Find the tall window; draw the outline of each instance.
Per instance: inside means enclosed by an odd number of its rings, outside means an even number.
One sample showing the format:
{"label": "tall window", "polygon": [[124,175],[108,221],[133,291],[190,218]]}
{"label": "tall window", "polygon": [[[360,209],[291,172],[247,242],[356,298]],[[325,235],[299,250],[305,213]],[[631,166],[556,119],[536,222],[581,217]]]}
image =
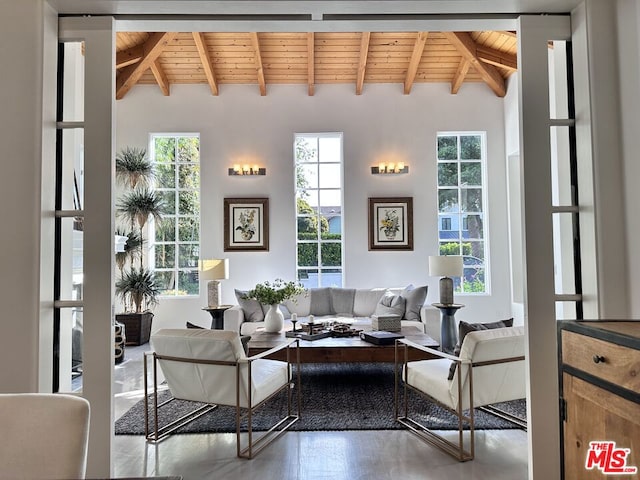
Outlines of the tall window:
{"label": "tall window", "polygon": [[297,278],[306,288],[343,285],[342,188],[342,133],[326,133],[324,134],[296,134],[294,144],[297,229],[296,228],[297,250]]}
{"label": "tall window", "polygon": [[162,223],[154,225],[153,243],[151,250],[151,262],[163,295],[183,296],[182,295],[199,295],[198,266],[200,251],[200,142],[198,134],[152,134],[150,152],[155,168],[155,177],[156,189],[164,202],[164,213]]}
{"label": "tall window", "polygon": [[438,184],[439,247],[439,255],[463,255],[463,277],[454,279],[456,291],[468,293],[488,293],[487,276],[485,215],[484,174],[486,159],[485,132],[454,132],[450,133],[439,133],[437,138]]}

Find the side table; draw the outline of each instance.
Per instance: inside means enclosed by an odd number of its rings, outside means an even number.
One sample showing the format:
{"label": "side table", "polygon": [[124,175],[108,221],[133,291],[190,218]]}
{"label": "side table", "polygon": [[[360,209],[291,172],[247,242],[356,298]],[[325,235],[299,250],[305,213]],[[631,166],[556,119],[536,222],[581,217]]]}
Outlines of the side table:
{"label": "side table", "polygon": [[433,303],[432,305],[441,311],[441,325],[440,332],[441,336],[440,341],[441,349],[443,352],[451,354],[454,350],[458,339],[455,318],[456,311],[465,306],[462,304],[451,304]]}
{"label": "side table", "polygon": [[223,330],[224,311],[232,307],[232,305],[220,305],[216,307],[204,307],[203,310],[208,311],[212,318],[211,329]]}

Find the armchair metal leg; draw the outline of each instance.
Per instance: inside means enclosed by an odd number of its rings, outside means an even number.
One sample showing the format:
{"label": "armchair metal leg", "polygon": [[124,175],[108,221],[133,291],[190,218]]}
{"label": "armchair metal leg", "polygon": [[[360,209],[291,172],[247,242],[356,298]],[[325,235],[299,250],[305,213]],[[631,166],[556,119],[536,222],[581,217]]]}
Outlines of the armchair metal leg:
{"label": "armchair metal leg", "polygon": [[478,409],[495,416],[501,418],[514,424],[524,431],[527,431],[527,420],[518,417],[508,412],[498,408],[493,405],[487,405],[482,407],[478,407]]}
{"label": "armchair metal leg", "polygon": [[[462,462],[472,460],[474,456],[475,449],[473,403],[473,392],[472,375],[469,376],[470,406],[469,415],[464,415],[461,405],[457,410],[452,410],[445,405],[441,404],[421,391],[414,388],[404,381],[402,400],[403,404],[401,414],[399,386],[401,378],[406,378],[406,373],[398,375],[398,364],[402,370],[406,369],[407,357],[407,348],[404,352],[404,362],[401,359],[397,348],[396,351],[396,370],[394,392],[394,410],[397,421],[406,427],[421,440],[438,448]],[[458,417],[458,444],[454,443],[435,432],[419,422],[409,417],[408,408],[408,393],[409,389],[449,410]],[[465,423],[469,425],[470,445],[469,450],[465,449],[464,434]],[[462,386],[458,376],[458,385],[459,399]]]}
{"label": "armchair metal leg", "polygon": [[[287,361],[290,381],[270,396],[255,406],[251,408],[251,364],[249,364],[248,371],[249,378],[247,420],[247,446],[242,449],[241,442],[241,434],[240,425],[242,416],[240,407],[236,406],[236,424],[237,456],[241,458],[251,459],[267,446],[282,435],[295,423],[299,420],[301,412],[301,389],[300,374],[299,349],[296,347],[296,381],[294,382],[291,372],[291,364],[289,361],[289,350],[287,347]],[[258,437],[254,439],[252,422],[253,412],[265,403],[281,392],[283,389],[287,389],[287,416],[283,418],[265,432]],[[296,406],[296,413],[292,415],[292,395],[293,389],[296,384],[298,386]],[[238,377],[237,385],[241,385]]]}
{"label": "armchair metal leg", "polygon": [[[208,404],[200,407],[184,415],[167,425],[159,428],[159,409],[174,400],[173,398],[158,404],[157,356],[151,352],[144,355],[144,399],[145,421],[145,438],[148,443],[158,443],[181,427],[191,422],[217,408],[218,406],[214,404]],[[149,403],[148,380],[148,356],[153,357],[153,426],[153,430],[150,429],[149,420]]]}
{"label": "armchair metal leg", "polygon": [[[407,386],[405,382],[405,386],[404,403],[405,401],[404,415],[396,417],[396,420],[407,428],[421,440],[438,448],[462,462],[474,459],[474,437],[473,418],[457,412],[453,412],[459,417],[458,436],[458,443],[454,443],[435,432],[419,422],[409,417],[406,404],[407,392]],[[466,422],[470,427],[469,431],[470,439],[470,449],[465,449],[464,434],[464,425]],[[425,397],[428,397],[418,390],[411,388],[411,390],[416,392]],[[446,406],[441,405],[444,409]],[[434,401],[430,397],[429,400]]]}

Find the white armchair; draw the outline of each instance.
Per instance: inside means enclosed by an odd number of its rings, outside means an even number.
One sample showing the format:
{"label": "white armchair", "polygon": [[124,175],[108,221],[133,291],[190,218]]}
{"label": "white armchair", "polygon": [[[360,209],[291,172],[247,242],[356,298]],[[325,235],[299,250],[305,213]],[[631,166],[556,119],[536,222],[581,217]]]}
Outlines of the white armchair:
{"label": "white armchair", "polygon": [[[395,397],[395,413],[396,419],[425,441],[447,452],[460,461],[472,460],[474,456],[474,409],[501,402],[524,398],[526,394],[524,351],[524,327],[510,327],[471,332],[465,336],[458,357],[402,339],[396,342],[396,372],[402,367],[403,393],[400,389],[399,375],[396,373]],[[407,397],[408,388],[429,398],[458,416],[458,444],[454,443],[439,435],[409,416]],[[526,429],[526,422],[494,408],[482,408],[489,413],[496,414]],[[410,349],[418,349],[433,355],[434,359],[415,361],[407,361]],[[463,430],[469,427],[470,449],[465,449]],[[448,379],[451,361],[457,364],[452,380]]]}
{"label": "white armchair", "polygon": [[85,477],[88,442],[90,409],[88,400],[73,395],[57,394],[24,393],[20,394],[0,394],[0,479],[45,479],[68,478],[80,479]]}
{"label": "white armchair", "polygon": [[[153,358],[153,431],[147,420],[145,427],[147,442],[156,443],[180,427],[213,410],[219,405],[235,406],[236,411],[237,456],[251,458],[285,431],[300,418],[300,394],[297,395],[297,409],[293,414],[292,401],[293,374],[292,363],[297,363],[295,383],[300,387],[300,378],[298,340],[289,341],[261,354],[247,357],[237,332],[201,329],[163,329],[152,335],[151,340],[154,351],[145,354],[144,368],[145,412],[149,413],[148,376],[148,358]],[[158,364],[161,369],[173,398],[205,403],[205,405],[160,429],[158,423],[158,410],[173,399],[158,405]],[[288,403],[288,414],[258,438],[254,438],[252,427],[253,411],[283,389],[287,389]],[[241,417],[245,411],[247,416],[247,446],[241,449]],[[266,359],[270,354],[286,348],[287,362]]]}

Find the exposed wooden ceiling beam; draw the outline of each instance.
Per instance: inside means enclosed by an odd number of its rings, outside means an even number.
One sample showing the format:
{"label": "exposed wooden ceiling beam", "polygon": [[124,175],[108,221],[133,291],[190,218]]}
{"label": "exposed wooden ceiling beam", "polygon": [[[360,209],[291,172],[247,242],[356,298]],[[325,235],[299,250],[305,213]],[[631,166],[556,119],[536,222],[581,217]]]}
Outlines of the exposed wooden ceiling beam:
{"label": "exposed wooden ceiling beam", "polygon": [[212,95],[217,96],[219,93],[212,62],[209,56],[204,35],[202,32],[191,32],[201,61],[208,84],[209,84]]}
{"label": "exposed wooden ceiling beam", "polygon": [[138,62],[144,57],[143,45],[138,45],[116,53],[116,70]]}
{"label": "exposed wooden ceiling beam", "polygon": [[457,70],[452,80],[451,85],[451,94],[457,94],[461,86],[464,81],[470,67],[470,63],[466,58],[462,58],[459,65]]}
{"label": "exposed wooden ceiling beam", "polygon": [[481,46],[477,46],[477,55],[480,60],[488,64],[503,68],[513,72],[517,71],[517,56],[512,54],[506,53],[492,48]]}
{"label": "exposed wooden ceiling beam", "polygon": [[177,32],[156,32],[151,34],[149,38],[143,45],[144,56],[140,61],[123,68],[116,81],[116,99],[122,99],[126,94],[138,81],[147,69],[149,69],[167,45],[177,34]]}
{"label": "exposed wooden ceiling beam", "polygon": [[360,50],[358,65],[356,84],[356,95],[360,95],[362,92],[364,81],[367,60],[369,45],[370,38],[371,32],[363,32],[361,37]]}
{"label": "exposed wooden ceiling beam", "polygon": [[428,32],[418,32],[414,45],[409,65],[407,71],[404,84],[404,93],[405,95],[410,93],[424,49],[425,44],[428,36]]}
{"label": "exposed wooden ceiling beam", "polygon": [[477,55],[477,46],[468,32],[442,32],[451,44],[460,52],[463,57],[468,60],[475,69],[486,84],[500,97],[504,97],[506,93],[506,88],[504,80],[496,68],[491,65],[485,63],[480,60]]}
{"label": "exposed wooden ceiling beam", "polygon": [[309,32],[311,33],[307,33],[307,71],[308,93],[309,96],[313,96],[315,89],[315,36],[313,32]]}
{"label": "exposed wooden ceiling beam", "polygon": [[165,96],[170,96],[170,84],[164,71],[159,61],[157,59],[151,64],[150,68],[161,90]]}
{"label": "exposed wooden ceiling beam", "polygon": [[260,51],[260,47],[258,35],[256,32],[252,32],[251,35],[252,44],[255,51],[255,61],[257,72],[257,77],[261,96],[266,96],[266,85],[264,75],[263,65]]}

